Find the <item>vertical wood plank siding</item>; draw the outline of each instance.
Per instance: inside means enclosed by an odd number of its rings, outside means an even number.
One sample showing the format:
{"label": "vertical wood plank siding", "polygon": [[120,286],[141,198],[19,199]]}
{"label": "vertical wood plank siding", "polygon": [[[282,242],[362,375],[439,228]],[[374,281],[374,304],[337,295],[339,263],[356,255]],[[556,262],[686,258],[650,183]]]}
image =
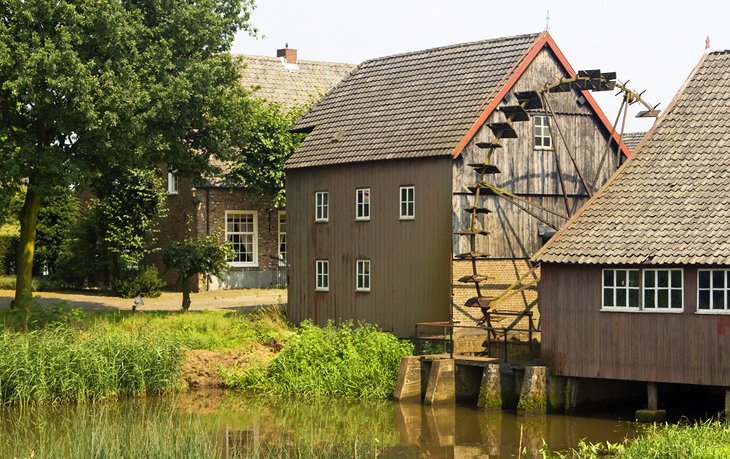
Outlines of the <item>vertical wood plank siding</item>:
{"label": "vertical wood plank siding", "polygon": [[[404,160],[394,160],[291,170],[287,171],[288,250],[290,260],[288,306],[290,320],[295,324],[309,317],[318,324],[350,319],[373,323],[400,336],[412,336],[416,321],[448,320],[450,300],[450,221],[451,159],[447,157]],[[399,220],[399,186],[415,185],[415,220]],[[355,188],[369,188],[371,193],[371,221],[355,221]],[[371,259],[371,292],[355,292],[355,264],[357,259]],[[315,259],[328,259],[330,263],[330,292],[315,292]],[[314,223],[314,195],[316,191],[329,191],[329,223]]]}
{"label": "vertical wood plank siding", "polygon": [[616,312],[601,312],[601,276],[604,266],[566,265],[543,263],[540,290],[542,325],[542,356],[555,374],[566,376],[722,386],[730,386],[730,315],[697,314],[697,267],[684,267],[684,313]]}

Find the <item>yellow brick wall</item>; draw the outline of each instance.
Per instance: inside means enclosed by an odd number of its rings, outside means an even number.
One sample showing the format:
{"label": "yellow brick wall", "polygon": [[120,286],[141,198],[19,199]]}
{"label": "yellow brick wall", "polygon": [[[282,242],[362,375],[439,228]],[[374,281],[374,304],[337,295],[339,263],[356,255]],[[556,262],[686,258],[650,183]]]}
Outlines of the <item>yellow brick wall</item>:
{"label": "yellow brick wall", "polygon": [[[488,280],[482,283],[482,295],[495,298],[524,275],[528,273],[531,268],[527,259],[509,259],[507,260],[485,260],[477,261],[477,273],[487,276]],[[458,278],[473,274],[471,261],[453,260],[453,291],[453,321],[459,321],[461,325],[475,325],[477,321],[483,317],[480,309],[472,307],[467,308],[463,305],[468,299],[477,295],[473,283],[459,283]],[[533,312],[533,329],[539,329],[538,293],[537,285],[533,285],[527,289],[515,294],[493,306],[493,311],[505,311],[518,312],[528,309]],[[504,327],[518,319],[514,316],[505,316],[492,321],[492,325],[496,327]],[[518,339],[522,341],[526,341],[528,333],[513,333],[508,335],[509,340]],[[528,328],[528,321],[525,317],[514,327],[524,329]],[[527,279],[539,279],[539,269],[538,269]],[[474,334],[473,330],[462,330],[459,334]],[[535,333],[532,338],[539,339],[539,333]],[[469,337],[468,341],[474,342],[473,337]]]}

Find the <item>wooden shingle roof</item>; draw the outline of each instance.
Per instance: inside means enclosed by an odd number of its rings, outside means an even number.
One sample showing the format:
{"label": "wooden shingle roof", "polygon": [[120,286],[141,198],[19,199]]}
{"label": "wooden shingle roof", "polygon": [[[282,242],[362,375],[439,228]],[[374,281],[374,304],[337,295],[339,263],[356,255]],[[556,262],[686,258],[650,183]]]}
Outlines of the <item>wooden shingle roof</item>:
{"label": "wooden shingle roof", "polygon": [[626,146],[633,152],[638,145],[646,134],[646,132],[629,132],[623,134],[622,139]]}
{"label": "wooden shingle roof", "polygon": [[306,102],[312,97],[318,99],[338,83],[357,66],[350,64],[299,60],[296,65],[284,65],[281,58],[250,55],[241,55],[240,57],[246,65],[242,73],[242,84],[249,89],[254,89],[254,94],[269,101],[283,104],[289,107]]}
{"label": "wooden shingle roof", "polygon": [[730,50],[705,55],[663,116],[649,132],[638,152],[620,168],[604,187],[533,258],[537,261],[560,263],[623,264],[730,264],[730,77]]}
{"label": "wooden shingle roof", "polygon": [[295,124],[294,129],[305,131],[312,130],[300,148],[287,162],[287,168],[295,168],[386,159],[449,155],[484,109],[506,78],[521,60],[540,35],[528,34],[431,49],[365,61]]}

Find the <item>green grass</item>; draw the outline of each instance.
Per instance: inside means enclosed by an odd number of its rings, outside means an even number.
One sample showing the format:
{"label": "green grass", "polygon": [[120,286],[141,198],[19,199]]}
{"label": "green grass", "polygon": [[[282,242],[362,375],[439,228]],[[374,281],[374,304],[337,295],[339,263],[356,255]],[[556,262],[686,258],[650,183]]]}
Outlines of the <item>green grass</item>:
{"label": "green grass", "polygon": [[290,338],[282,351],[276,355],[269,366],[255,366],[242,370],[224,371],[224,380],[229,387],[281,395],[336,396],[359,398],[388,398],[392,396],[400,360],[403,356],[413,354],[412,343],[400,341],[393,335],[379,330],[370,324],[353,327],[351,323],[335,326],[331,324],[321,328],[305,321],[297,336]]}
{"label": "green grass", "polygon": [[730,457],[730,423],[716,420],[710,420],[691,424],[684,423],[676,424],[651,425],[634,440],[626,440],[620,443],[601,443],[593,444],[582,442],[577,449],[566,453],[546,453],[546,457],[559,458],[599,458],[608,457],[620,459],[649,459],[670,458],[674,459],[691,458],[704,458],[709,459]]}

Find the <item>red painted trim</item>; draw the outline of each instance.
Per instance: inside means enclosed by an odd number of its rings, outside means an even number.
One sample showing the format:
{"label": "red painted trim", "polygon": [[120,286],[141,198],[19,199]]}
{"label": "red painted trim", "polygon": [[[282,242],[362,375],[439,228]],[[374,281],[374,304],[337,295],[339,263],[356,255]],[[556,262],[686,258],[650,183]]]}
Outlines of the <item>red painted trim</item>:
{"label": "red painted trim", "polygon": [[[542,32],[522,58],[517,66],[510,72],[508,77],[502,84],[501,88],[491,99],[489,104],[469,129],[452,151],[452,157],[457,158],[477,132],[522,75],[540,51],[547,45],[572,78],[576,73],[548,32]],[[610,134],[612,126],[588,90],[580,91],[589,105]],[[619,138],[619,134],[614,132],[614,141],[621,144],[621,150],[627,158],[631,156],[631,152]]]}

